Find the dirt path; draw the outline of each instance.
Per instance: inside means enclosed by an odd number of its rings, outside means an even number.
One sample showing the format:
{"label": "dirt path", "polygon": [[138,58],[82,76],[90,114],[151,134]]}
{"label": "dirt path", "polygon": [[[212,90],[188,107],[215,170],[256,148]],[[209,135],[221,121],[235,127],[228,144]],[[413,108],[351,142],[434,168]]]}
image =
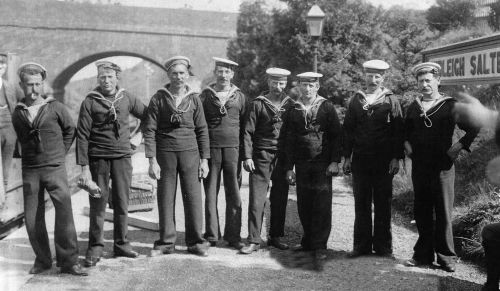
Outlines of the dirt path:
{"label": "dirt path", "polygon": [[[148,256],[157,233],[131,228],[129,236],[134,246],[141,254],[139,259],[112,258],[109,252],[98,266],[89,270],[90,277],[78,278],[66,275],[60,275],[55,267],[45,274],[34,276],[25,275],[33,261],[33,255],[23,228],[0,243],[0,290],[145,290],[297,290],[479,290],[486,277],[472,265],[461,263],[457,266],[457,272],[452,274],[436,269],[420,269],[404,267],[402,263],[412,255],[412,248],[417,236],[414,230],[393,224],[394,252],[396,260],[372,256],[353,259],[347,258],[347,253],[351,250],[354,215],[354,209],[352,193],[343,177],[334,179],[332,231],[328,245],[329,249],[328,258],[323,261],[315,261],[311,253],[295,253],[291,251],[279,251],[273,248],[264,248],[251,255],[239,255],[235,250],[224,247],[224,243],[210,250],[209,257],[201,258],[188,254],[183,245],[183,229],[182,204],[179,199],[177,205],[178,245],[176,254],[154,257]],[[292,188],[288,203],[286,239],[291,245],[300,241],[301,227],[297,216],[296,199]],[[88,236],[88,219],[75,209],[80,245],[80,254],[84,254]],[[247,237],[246,216],[248,201],[248,187],[243,185],[244,211],[242,237]],[[106,250],[112,250],[112,225],[106,222]],[[74,208],[84,208],[86,201],[85,193],[74,195]],[[224,209],[224,194],[220,193],[219,209]],[[270,213],[267,208],[265,225]],[[49,213],[47,219],[54,215]]]}

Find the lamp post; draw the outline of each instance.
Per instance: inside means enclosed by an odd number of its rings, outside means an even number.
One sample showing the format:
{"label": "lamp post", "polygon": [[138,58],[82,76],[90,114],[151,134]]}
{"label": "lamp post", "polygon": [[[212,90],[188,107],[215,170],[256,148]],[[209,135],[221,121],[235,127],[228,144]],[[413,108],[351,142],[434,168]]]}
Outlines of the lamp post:
{"label": "lamp post", "polygon": [[318,46],[319,44],[319,37],[321,36],[323,27],[323,23],[325,16],[324,12],[320,8],[318,5],[313,5],[309,11],[306,17],[307,26],[308,30],[308,34],[314,39],[313,47],[314,61],[313,68],[314,72],[317,72]]}

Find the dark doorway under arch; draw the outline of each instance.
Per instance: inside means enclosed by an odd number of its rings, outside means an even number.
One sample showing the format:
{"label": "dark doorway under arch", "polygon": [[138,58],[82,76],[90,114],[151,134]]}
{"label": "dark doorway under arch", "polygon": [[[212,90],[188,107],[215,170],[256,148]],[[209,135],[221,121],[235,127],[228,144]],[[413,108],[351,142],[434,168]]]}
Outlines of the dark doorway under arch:
{"label": "dark doorway under arch", "polygon": [[54,80],[52,84],[53,93],[55,98],[64,103],[65,87],[76,73],[86,66],[98,60],[109,57],[124,56],[135,57],[140,58],[156,65],[162,69],[166,71],[163,65],[157,61],[150,57],[138,53],[122,51],[108,51],[87,56],[75,62],[62,71]]}

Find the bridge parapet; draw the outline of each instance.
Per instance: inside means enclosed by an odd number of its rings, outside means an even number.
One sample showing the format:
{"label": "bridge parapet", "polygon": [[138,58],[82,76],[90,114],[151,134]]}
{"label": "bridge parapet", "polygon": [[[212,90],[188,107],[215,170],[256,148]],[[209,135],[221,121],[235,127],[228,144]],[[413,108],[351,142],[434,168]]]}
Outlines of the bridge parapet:
{"label": "bridge parapet", "polygon": [[231,13],[177,9],[147,8],[67,2],[52,0],[0,0],[0,50],[15,53],[19,58],[19,62],[34,61],[43,64],[48,70],[48,82],[53,88],[55,97],[62,101],[65,101],[65,86],[74,74],[86,65],[104,57],[117,56],[136,56],[160,65],[171,56],[181,54],[192,58],[193,72],[201,81],[210,75],[213,68],[212,56],[226,56],[227,41],[236,33],[237,14]]}
{"label": "bridge parapet", "polygon": [[0,25],[28,28],[76,30],[87,30],[152,34],[162,34],[192,36],[210,38],[230,38],[236,35],[235,26],[237,14],[233,13],[198,11],[194,10],[134,7],[110,5],[102,5],[82,3],[64,2],[52,0],[0,0]]}

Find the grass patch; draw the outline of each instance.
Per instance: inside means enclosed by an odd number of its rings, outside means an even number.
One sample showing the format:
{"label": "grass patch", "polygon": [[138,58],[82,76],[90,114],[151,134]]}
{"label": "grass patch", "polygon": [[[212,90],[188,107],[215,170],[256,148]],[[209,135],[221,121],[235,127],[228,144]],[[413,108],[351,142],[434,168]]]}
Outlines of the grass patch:
{"label": "grass patch", "polygon": [[484,226],[496,221],[500,218],[500,206],[484,195],[482,195],[479,200],[468,206],[464,214],[455,218],[453,222],[453,227],[455,250],[460,257],[477,262],[482,262],[484,257],[484,252],[481,243],[481,232]]}
{"label": "grass patch", "polygon": [[393,194],[392,207],[396,215],[395,218],[395,223],[403,225],[406,225],[408,220],[413,220],[413,209],[414,195],[412,182],[411,177],[411,160],[407,158],[400,168],[400,172],[394,176],[393,183]]}
{"label": "grass patch", "polygon": [[472,153],[466,156],[462,157],[455,163],[456,169],[455,194],[455,204],[459,206],[467,206],[483,196],[486,199],[491,198],[490,193],[497,191],[499,187],[495,187],[486,180],[485,169],[488,162],[499,154],[499,152],[493,140],[488,138],[487,133],[486,133],[479,137],[479,142],[473,149]]}

